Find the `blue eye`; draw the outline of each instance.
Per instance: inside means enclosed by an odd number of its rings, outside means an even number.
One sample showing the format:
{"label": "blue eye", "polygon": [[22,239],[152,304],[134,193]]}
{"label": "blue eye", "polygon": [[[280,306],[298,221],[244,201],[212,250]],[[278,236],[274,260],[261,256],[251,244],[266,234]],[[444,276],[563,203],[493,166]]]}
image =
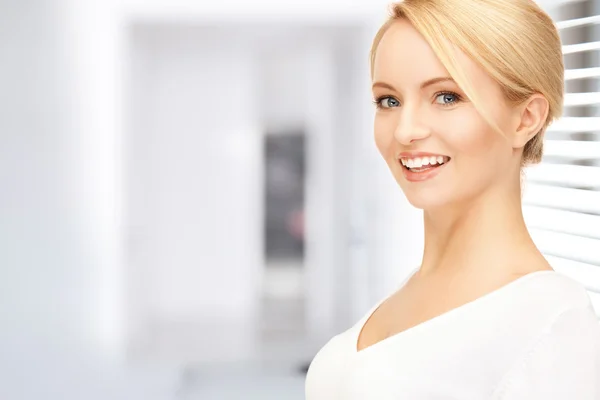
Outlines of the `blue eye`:
{"label": "blue eye", "polygon": [[[460,100],[460,96],[455,93],[449,92],[448,92],[437,93],[436,98],[436,103],[441,105],[444,106],[448,106],[456,103]],[[437,101],[440,97],[442,99],[441,103]]]}
{"label": "blue eye", "polygon": [[375,103],[378,108],[387,108],[398,107],[399,105],[399,101],[393,98],[394,97],[385,96],[379,98],[375,100]]}

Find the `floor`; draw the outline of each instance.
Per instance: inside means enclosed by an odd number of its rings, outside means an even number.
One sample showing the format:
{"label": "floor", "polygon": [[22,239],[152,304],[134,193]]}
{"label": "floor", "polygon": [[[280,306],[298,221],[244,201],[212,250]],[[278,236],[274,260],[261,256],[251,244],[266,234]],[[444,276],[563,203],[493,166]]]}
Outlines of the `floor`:
{"label": "floor", "polygon": [[183,385],[177,390],[175,399],[188,400],[304,400],[304,375],[293,368],[281,369],[267,368],[250,365],[230,366],[222,370],[215,369],[190,371]]}
{"label": "floor", "polygon": [[[157,326],[149,343],[154,356],[169,363],[174,361],[181,362],[175,370],[169,389],[163,393],[171,400],[303,400],[305,375],[303,368],[312,358],[314,350],[307,345],[304,330],[302,289],[297,283],[302,280],[297,268],[281,268],[273,268],[265,281],[265,288],[259,330],[246,326],[231,326],[209,335],[208,325],[180,325]],[[204,364],[198,364],[195,359],[205,359]],[[251,331],[257,332],[253,338],[248,340]],[[215,361],[206,362],[207,358]]]}

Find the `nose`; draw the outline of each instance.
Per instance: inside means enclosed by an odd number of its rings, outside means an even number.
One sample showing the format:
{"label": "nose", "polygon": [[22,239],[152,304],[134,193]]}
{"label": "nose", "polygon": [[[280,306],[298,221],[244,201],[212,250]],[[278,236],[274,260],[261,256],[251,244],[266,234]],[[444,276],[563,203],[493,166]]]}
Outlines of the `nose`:
{"label": "nose", "polygon": [[408,146],[414,143],[413,142],[427,138],[430,134],[430,129],[424,121],[420,117],[418,110],[409,110],[408,108],[404,108],[399,118],[394,134],[396,140],[403,145]]}

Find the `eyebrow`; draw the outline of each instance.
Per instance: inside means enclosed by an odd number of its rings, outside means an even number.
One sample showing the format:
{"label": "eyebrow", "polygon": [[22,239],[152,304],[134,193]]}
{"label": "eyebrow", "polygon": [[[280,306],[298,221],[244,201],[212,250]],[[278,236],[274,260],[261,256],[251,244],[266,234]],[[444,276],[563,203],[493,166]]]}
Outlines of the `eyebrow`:
{"label": "eyebrow", "polygon": [[[453,78],[449,77],[438,77],[427,80],[420,85],[420,89],[423,89],[427,87],[436,83],[449,81],[455,83],[456,83]],[[372,87],[375,88],[375,87],[379,87],[389,89],[394,91],[398,91],[391,85],[383,82],[375,82]]]}

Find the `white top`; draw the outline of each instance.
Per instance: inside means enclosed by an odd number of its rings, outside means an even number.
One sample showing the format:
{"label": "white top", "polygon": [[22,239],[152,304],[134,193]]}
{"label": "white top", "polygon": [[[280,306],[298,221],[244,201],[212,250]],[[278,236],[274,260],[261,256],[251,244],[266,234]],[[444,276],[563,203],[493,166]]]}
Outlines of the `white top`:
{"label": "white top", "polygon": [[350,329],[334,337],[318,352],[311,365],[306,378],[306,400],[537,400],[600,400],[600,324],[585,289],[575,281],[554,271],[538,271],[526,275],[473,301],[390,337],[358,352],[357,345],[359,333],[369,317],[385,299],[377,304]]}

